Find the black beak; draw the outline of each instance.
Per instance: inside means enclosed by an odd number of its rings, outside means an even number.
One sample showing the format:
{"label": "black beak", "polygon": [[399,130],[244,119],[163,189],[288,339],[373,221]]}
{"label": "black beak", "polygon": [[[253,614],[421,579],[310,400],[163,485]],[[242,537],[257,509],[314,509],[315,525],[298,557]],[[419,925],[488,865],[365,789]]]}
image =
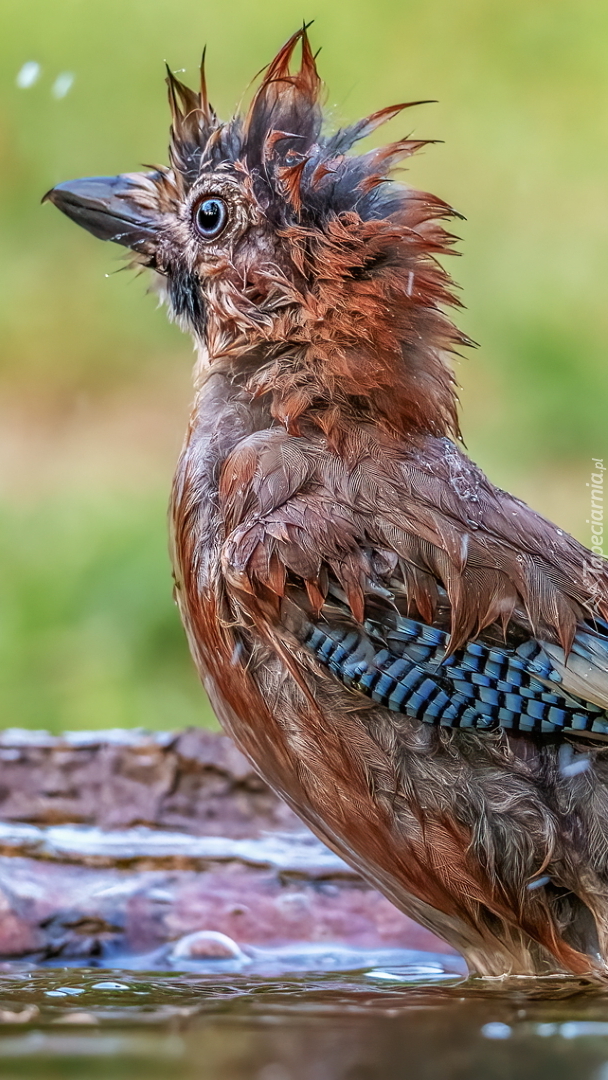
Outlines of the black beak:
{"label": "black beak", "polygon": [[50,201],[69,217],[99,239],[111,241],[151,256],[156,248],[158,232],[158,220],[154,213],[138,206],[133,197],[139,187],[137,174],[125,174],[112,177],[91,177],[63,183],[50,190],[41,201]]}

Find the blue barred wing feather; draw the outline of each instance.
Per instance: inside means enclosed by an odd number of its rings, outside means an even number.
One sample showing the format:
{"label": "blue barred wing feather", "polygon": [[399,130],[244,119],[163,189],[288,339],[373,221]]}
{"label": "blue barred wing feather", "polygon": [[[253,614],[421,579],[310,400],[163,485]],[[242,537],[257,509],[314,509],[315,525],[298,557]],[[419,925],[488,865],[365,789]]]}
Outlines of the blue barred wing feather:
{"label": "blue barred wing feather", "polygon": [[342,454],[333,453],[319,437],[293,438],[280,431],[260,433],[242,441],[225,464],[221,488],[224,516],[230,531],[223,549],[228,586],[259,628],[268,620],[289,631],[321,667],[354,692],[396,713],[445,728],[492,730],[551,737],[572,734],[604,740],[608,735],[608,573],[603,571],[599,596],[591,592],[585,576],[586,549],[508,493],[499,491],[449,440],[427,439],[417,453],[404,454],[401,448],[359,429]]}
{"label": "blue barred wing feather", "polygon": [[[367,620],[363,627],[346,629],[325,620],[307,623],[303,643],[316,659],[351,689],[363,693],[381,706],[424,722],[450,728],[492,730],[499,726],[511,732],[608,738],[608,713],[599,706],[564,692],[561,676],[540,643],[531,638],[511,650],[474,641],[448,656],[449,635],[438,628],[399,615],[387,628]],[[605,623],[595,632],[590,630],[576,637],[572,650],[588,654],[584,639],[593,633],[598,648],[602,648],[608,665],[608,627]]]}

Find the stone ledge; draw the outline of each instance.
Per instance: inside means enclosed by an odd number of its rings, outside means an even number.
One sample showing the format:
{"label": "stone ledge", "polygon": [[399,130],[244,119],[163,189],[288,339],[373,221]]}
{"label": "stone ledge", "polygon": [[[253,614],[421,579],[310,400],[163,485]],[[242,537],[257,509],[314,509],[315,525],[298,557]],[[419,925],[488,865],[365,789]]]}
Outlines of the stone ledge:
{"label": "stone ledge", "polygon": [[19,729],[7,729],[0,733],[0,820],[44,826],[67,823],[98,826],[105,829],[124,829],[138,826],[175,830],[189,834],[249,837],[267,829],[300,829],[298,818],[269,789],[227,736],[192,728],[183,732],[155,733],[117,729],[109,731],[68,733],[58,736]]}
{"label": "stone ledge", "polygon": [[81,732],[55,737],[45,733],[10,729],[0,733],[0,957],[74,963],[163,965],[194,934],[199,948],[225,934],[236,948],[334,945],[362,949],[415,949],[438,953],[451,952],[443,942],[408,919],[316,838],[265,784],[226,736],[198,730],[153,734],[140,731]]}
{"label": "stone ledge", "polygon": [[262,870],[279,870],[284,878],[300,876],[309,880],[340,878],[360,880],[358,874],[300,824],[300,831],[289,833],[270,832],[263,836],[237,839],[220,836],[195,837],[188,834],[140,827],[124,830],[105,830],[97,827],[62,825],[43,828],[37,826],[0,823],[0,856],[24,856],[41,860],[94,867],[136,870],[148,869],[211,870],[221,864],[239,864]]}

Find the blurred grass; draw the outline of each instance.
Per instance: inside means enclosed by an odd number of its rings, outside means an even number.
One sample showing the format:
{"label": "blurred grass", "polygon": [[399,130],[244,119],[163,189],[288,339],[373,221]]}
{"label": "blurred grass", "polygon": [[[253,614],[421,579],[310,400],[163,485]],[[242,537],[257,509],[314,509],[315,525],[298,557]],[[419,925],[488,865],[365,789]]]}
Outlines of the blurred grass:
{"label": "blurred grass", "polygon": [[3,724],[54,730],[140,726],[157,729],[209,723],[210,715],[190,662],[171,601],[168,562],[162,530],[165,496],[149,493],[137,499],[113,498],[109,492],[96,492],[75,505],[69,495],[24,508],[11,507],[0,515],[3,612],[0,648],[3,666],[9,674],[3,695]]}
{"label": "blurred grass", "polygon": [[[117,249],[99,244],[38,201],[47,188],[72,176],[123,171],[166,158],[168,120],[164,97],[163,59],[194,81],[201,46],[207,41],[213,103],[223,115],[230,113],[249,80],[303,18],[315,18],[312,43],[324,46],[320,59],[332,121],[348,120],[393,101],[438,97],[439,103],[407,115],[419,135],[447,140],[412,162],[409,182],[436,190],[469,218],[459,226],[466,258],[451,263],[468,305],[459,322],[482,347],[460,363],[464,431],[470,451],[500,484],[511,487],[584,539],[589,456],[608,456],[607,424],[608,140],[608,8],[599,0],[374,0],[312,0],[306,9],[290,0],[214,5],[186,0],[55,0],[4,1],[0,57],[0,226],[3,238],[0,278],[2,425],[0,495],[1,590],[0,654],[2,723],[57,729],[140,724],[154,728],[213,722],[194,677],[172,600],[165,536],[165,505],[169,473],[187,413],[190,345],[154,306],[142,280],[121,272]],[[42,64],[42,78],[28,90],[16,88],[15,75],[28,59]],[[52,97],[51,84],[62,70],[75,73],[74,86],[63,100]],[[142,424],[138,401],[157,404],[153,422]],[[402,135],[404,121],[395,121],[387,137]]]}

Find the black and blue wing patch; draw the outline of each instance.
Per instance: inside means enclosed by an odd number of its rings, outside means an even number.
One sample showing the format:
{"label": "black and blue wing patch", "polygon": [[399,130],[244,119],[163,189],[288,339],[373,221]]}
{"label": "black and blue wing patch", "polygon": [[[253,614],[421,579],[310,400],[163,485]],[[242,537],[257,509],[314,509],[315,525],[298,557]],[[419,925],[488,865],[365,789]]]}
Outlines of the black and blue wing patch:
{"label": "black and blue wing patch", "polygon": [[500,727],[513,732],[548,734],[564,733],[608,737],[608,714],[598,706],[574,697],[561,689],[561,677],[538,641],[531,639],[514,649],[495,647],[474,640],[447,658],[448,634],[439,629],[405,617],[398,617],[392,629],[384,630],[379,648],[377,626],[367,622],[362,630],[348,629],[326,623],[309,624],[303,644],[348,687],[362,692],[382,706],[425,722],[450,728],[490,730]]}

